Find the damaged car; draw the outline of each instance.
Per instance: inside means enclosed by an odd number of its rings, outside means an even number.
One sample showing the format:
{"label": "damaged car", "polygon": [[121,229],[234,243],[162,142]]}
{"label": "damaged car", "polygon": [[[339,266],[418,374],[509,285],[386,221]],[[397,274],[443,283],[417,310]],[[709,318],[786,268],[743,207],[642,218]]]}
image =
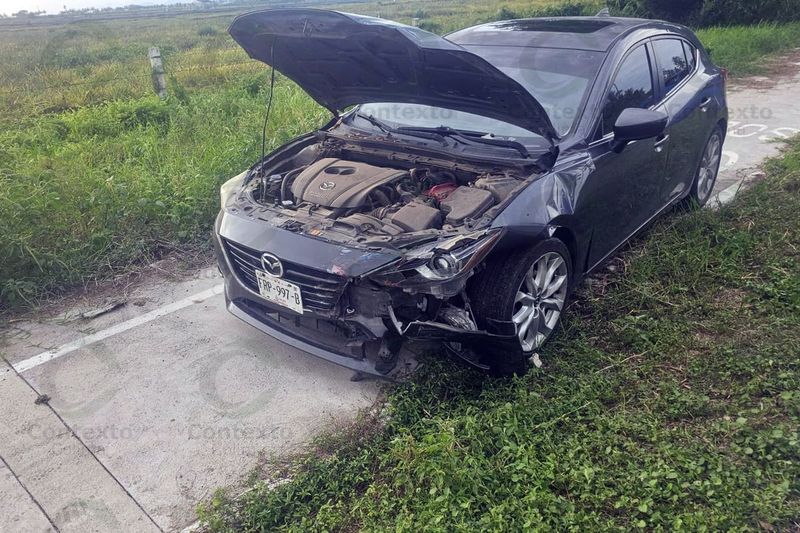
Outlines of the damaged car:
{"label": "damaged car", "polygon": [[274,9],[245,13],[233,21],[229,33],[247,53],[293,81],[333,115],[325,126],[286,143],[222,186],[214,240],[229,312],[266,333],[310,353],[365,374],[393,375],[401,346],[408,340],[434,341],[478,367],[500,374],[518,373],[556,330],[572,290],[650,222],[679,201],[703,206],[712,196],[727,128],[726,73],[714,64],[692,31],[671,23],[606,16],[515,20],[480,25],[441,37],[420,29],[376,18],[317,9]]}

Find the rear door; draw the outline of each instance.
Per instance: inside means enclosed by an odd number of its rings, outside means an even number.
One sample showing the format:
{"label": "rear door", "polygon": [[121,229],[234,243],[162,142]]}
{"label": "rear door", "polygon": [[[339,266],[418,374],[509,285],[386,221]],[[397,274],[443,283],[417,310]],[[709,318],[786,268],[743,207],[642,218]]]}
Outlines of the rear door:
{"label": "rear door", "polygon": [[666,162],[665,138],[647,139],[630,143],[620,154],[612,151],[613,127],[622,110],[629,108],[658,109],[657,98],[658,86],[654,77],[653,63],[649,45],[643,43],[632,48],[621,61],[608,88],[596,127],[594,139],[589,148],[596,167],[585,187],[590,188],[579,196],[586,203],[580,207],[584,214],[581,218],[592,238],[588,263],[590,267],[601,261],[623,243],[655,214],[660,208],[660,193]]}
{"label": "rear door", "polygon": [[702,76],[697,75],[698,65],[698,51],[690,42],[677,37],[662,37],[652,40],[652,46],[663,109],[669,116],[667,132],[669,136],[668,147],[668,158],[661,193],[662,203],[666,204],[680,197],[687,192],[694,179],[700,155],[717,117],[717,103],[712,94],[704,89],[705,82]]}

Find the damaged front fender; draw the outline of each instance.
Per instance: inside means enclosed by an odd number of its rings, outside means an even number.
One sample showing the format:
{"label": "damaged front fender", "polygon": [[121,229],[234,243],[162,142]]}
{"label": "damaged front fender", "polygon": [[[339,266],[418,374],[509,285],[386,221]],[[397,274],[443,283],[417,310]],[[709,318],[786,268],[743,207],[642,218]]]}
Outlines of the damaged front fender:
{"label": "damaged front fender", "polygon": [[501,229],[494,229],[453,236],[420,246],[405,253],[401,261],[368,276],[371,280],[383,286],[398,288],[410,293],[430,294],[439,298],[450,298],[462,292],[467,280],[501,239],[505,231]]}

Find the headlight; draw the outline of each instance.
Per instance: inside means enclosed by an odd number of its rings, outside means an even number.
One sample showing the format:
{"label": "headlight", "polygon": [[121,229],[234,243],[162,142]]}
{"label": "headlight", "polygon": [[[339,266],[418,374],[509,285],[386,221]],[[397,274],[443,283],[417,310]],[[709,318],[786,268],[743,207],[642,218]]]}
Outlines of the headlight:
{"label": "headlight", "polygon": [[428,279],[447,279],[457,275],[460,269],[460,261],[456,256],[450,253],[445,253],[441,254],[436,254],[427,264],[417,268],[418,272]]}
{"label": "headlight", "polygon": [[224,210],[230,199],[234,195],[241,189],[245,178],[248,172],[246,171],[226,181],[219,189],[220,197],[220,207]]}
{"label": "headlight", "polygon": [[456,238],[437,245],[432,252],[428,261],[424,264],[416,267],[416,271],[425,279],[438,281],[450,279],[470,270],[479,264],[494,246],[501,236],[500,232],[495,232],[479,237],[472,235]]}
{"label": "headlight", "polygon": [[400,263],[393,266],[391,271],[383,272],[371,277],[375,281],[388,285],[403,287],[408,287],[452,280],[472,270],[483,260],[499,241],[503,233],[498,230],[491,230],[462,235],[424,245],[408,252]]}

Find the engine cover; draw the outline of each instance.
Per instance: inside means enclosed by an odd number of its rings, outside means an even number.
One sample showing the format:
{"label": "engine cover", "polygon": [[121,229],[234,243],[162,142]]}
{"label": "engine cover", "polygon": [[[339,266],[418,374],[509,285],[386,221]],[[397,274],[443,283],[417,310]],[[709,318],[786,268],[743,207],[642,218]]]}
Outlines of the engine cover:
{"label": "engine cover", "polygon": [[375,187],[392,182],[406,175],[406,171],[373,166],[368,164],[331,158],[323,158],[309,166],[297,176],[291,186],[291,191],[298,202],[303,201],[330,208],[346,208],[350,209],[362,206],[367,196]]}

